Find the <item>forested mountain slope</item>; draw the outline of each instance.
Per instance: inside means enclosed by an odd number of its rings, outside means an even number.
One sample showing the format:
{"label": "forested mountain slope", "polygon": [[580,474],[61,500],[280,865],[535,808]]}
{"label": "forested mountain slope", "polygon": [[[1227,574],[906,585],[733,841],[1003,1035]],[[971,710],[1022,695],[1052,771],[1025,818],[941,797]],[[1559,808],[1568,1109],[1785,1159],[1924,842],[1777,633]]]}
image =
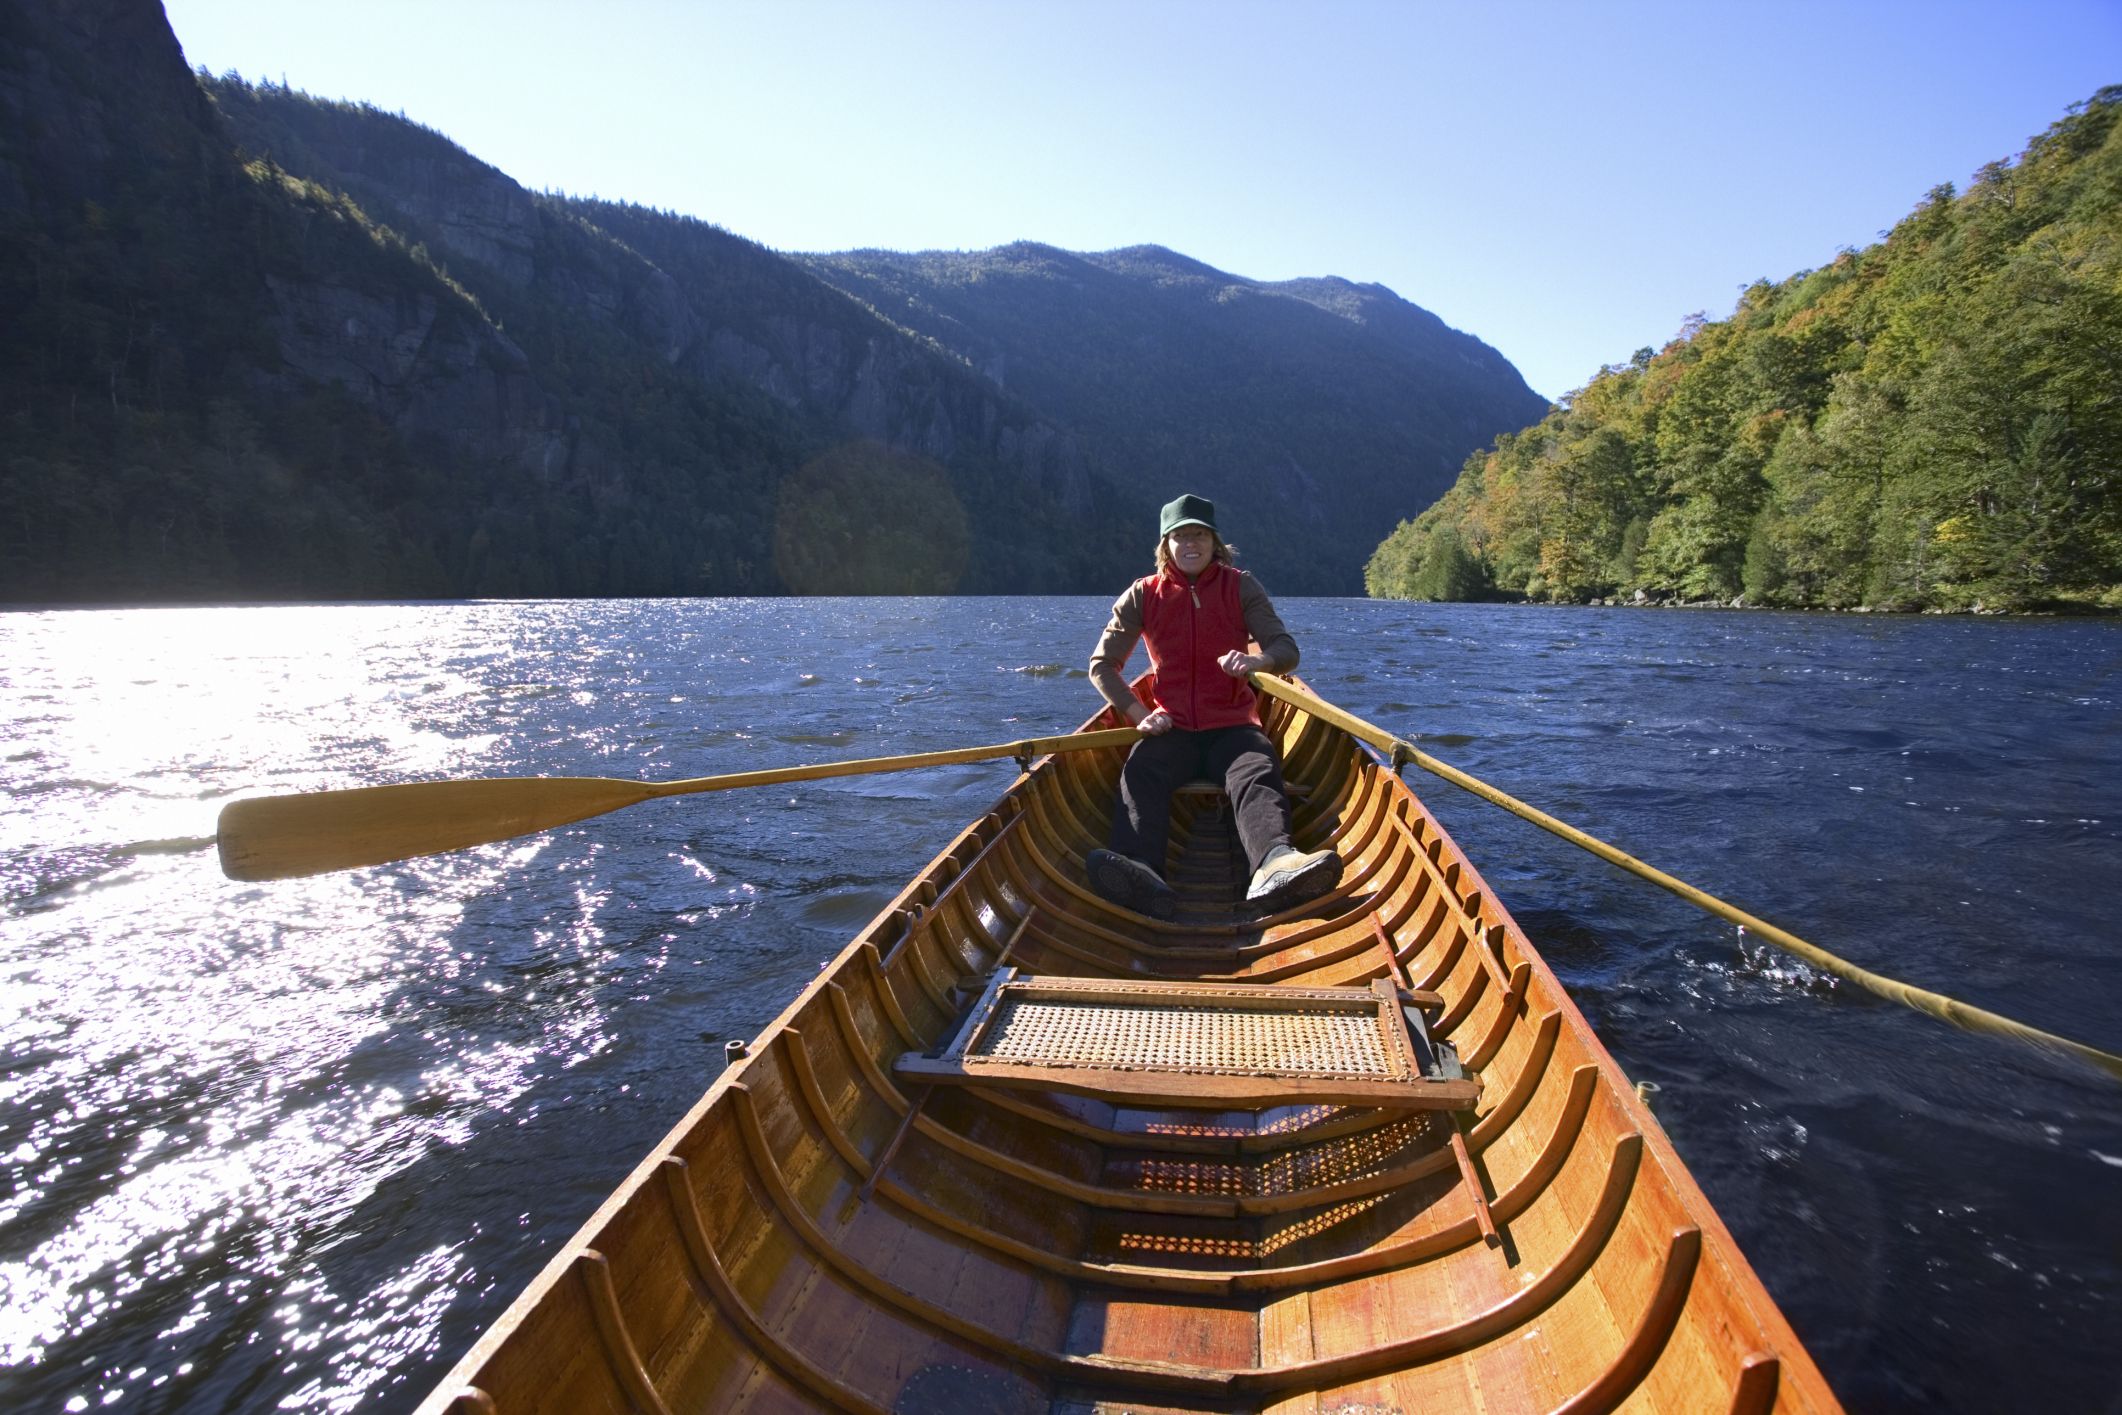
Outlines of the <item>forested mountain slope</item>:
{"label": "forested mountain slope", "polygon": [[[562,201],[534,196],[432,132],[379,111],[221,80],[201,87],[153,0],[0,1],[0,316],[0,401],[9,431],[0,466],[0,598],[18,602],[400,596],[1057,590],[1110,581],[1134,563],[1121,534],[1148,512],[1087,463],[1074,436],[778,256],[698,222],[658,221],[695,252],[686,286]],[[971,554],[970,526],[1009,523],[1022,540],[1010,564]]]}
{"label": "forested mountain slope", "polygon": [[[446,264],[523,350],[573,437],[594,444],[592,479],[639,466],[673,472],[629,500],[645,520],[630,531],[637,540],[684,534],[700,560],[743,578],[752,592],[1059,591],[1121,573],[1120,531],[1148,513],[1092,467],[1075,436],[781,256],[705,222],[632,206],[533,194],[431,131],[376,110],[222,78],[208,84],[240,145],[358,202],[362,210]],[[1005,525],[1014,564],[970,554],[970,527]],[[760,454],[755,438],[783,435],[782,447]]]}
{"label": "forested mountain slope", "polygon": [[0,525],[0,601],[23,603],[364,597],[868,592],[1108,592],[1147,566],[1155,505],[1187,488],[1225,497],[1231,525],[1281,592],[1351,590],[1378,534],[1433,496],[1467,451],[1541,411],[1507,362],[1384,291],[1329,279],[1259,287],[1155,249],[1001,263],[1069,271],[1066,281],[996,276],[943,327],[843,259],[791,259],[699,220],[622,204],[538,194],[404,116],[191,71],[155,0],[0,0]]}
{"label": "forested mountain slope", "polygon": [[1673,343],[1607,369],[1537,424],[1468,459],[1449,495],[1380,544],[1365,572],[1372,594],[1430,599],[1507,596],[1576,601],[1608,596],[1893,609],[2122,604],[2122,123],[2122,87],[2109,87],[2074,109],[2012,161],[1985,166],[1965,193],[1937,187],[1880,243],[1780,281],[1754,283],[1725,321],[1692,320]]}

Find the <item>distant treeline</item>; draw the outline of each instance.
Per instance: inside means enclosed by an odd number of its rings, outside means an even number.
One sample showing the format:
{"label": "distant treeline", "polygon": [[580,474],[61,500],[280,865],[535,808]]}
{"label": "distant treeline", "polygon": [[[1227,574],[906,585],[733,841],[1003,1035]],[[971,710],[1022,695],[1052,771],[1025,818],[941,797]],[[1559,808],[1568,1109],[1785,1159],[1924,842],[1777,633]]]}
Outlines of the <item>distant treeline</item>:
{"label": "distant treeline", "polygon": [[2017,162],[1985,166],[1964,195],[1940,185],[1878,245],[1843,253],[1828,267],[1748,287],[1728,320],[1691,319],[1671,344],[1606,369],[1539,422],[1469,459],[1448,495],[1381,543],[1365,570],[1372,595],[1432,600],[1507,598],[1580,602],[1615,596],[1813,607],[2021,609],[2095,603],[2122,609],[2122,124],[2122,86],[2105,88],[2031,143]]}

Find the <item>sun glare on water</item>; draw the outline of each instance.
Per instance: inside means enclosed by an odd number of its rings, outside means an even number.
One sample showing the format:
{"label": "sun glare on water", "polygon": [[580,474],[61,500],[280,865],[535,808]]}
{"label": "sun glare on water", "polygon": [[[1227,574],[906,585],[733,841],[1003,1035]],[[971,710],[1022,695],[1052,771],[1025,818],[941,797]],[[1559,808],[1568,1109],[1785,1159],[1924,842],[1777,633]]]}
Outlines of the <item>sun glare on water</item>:
{"label": "sun glare on water", "polygon": [[[67,1356],[81,1368],[80,1409],[114,1403],[187,1374],[137,1352],[103,1361],[98,1334],[136,1304],[162,1311],[156,1349],[234,1309],[270,1300],[285,1343],[298,1347],[312,1306],[356,1307],[374,1294],[331,1294],[305,1249],[398,1172],[525,1088],[541,1049],[506,1039],[438,1049],[395,1030],[419,990],[463,984],[481,964],[461,940],[466,904],[543,847],[526,841],[398,870],[245,886],[222,878],[211,850],[216,811],[235,796],[485,773],[508,685],[489,681],[509,642],[478,606],[361,606],[56,612],[0,616],[0,783],[0,901],[5,901],[0,1045],[17,1062],[0,1075],[5,1177],[0,1212],[0,1373]],[[358,1343],[333,1359],[354,1366],[313,1405],[357,1399],[364,1385]],[[596,1049],[594,1011],[569,1018],[571,1053]],[[219,1278],[172,1295],[166,1285],[219,1255]]]}

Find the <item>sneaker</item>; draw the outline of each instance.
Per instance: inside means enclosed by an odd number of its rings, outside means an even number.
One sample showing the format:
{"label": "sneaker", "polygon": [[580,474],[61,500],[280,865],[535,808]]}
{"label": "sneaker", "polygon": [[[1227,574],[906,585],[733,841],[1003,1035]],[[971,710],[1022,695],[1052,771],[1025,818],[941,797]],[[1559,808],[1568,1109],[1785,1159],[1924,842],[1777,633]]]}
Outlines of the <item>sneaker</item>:
{"label": "sneaker", "polygon": [[1170,922],[1177,914],[1177,897],[1173,890],[1156,872],[1137,860],[1107,849],[1095,849],[1086,856],[1086,868],[1092,888],[1104,899],[1156,919]]}
{"label": "sneaker", "polygon": [[1247,902],[1265,913],[1273,913],[1316,898],[1332,890],[1341,880],[1343,862],[1332,849],[1303,853],[1285,845],[1275,848],[1252,877],[1246,895]]}

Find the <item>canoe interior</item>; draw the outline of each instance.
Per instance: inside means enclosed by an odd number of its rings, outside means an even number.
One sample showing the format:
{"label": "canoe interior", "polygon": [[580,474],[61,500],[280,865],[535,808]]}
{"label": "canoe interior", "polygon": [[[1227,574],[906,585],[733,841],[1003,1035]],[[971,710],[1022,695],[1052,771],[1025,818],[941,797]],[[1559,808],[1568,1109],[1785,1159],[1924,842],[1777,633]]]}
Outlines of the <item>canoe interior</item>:
{"label": "canoe interior", "polygon": [[[1245,867],[1219,794],[1187,793],[1176,810],[1172,874],[1183,900],[1178,921],[1164,925],[1106,905],[1088,890],[1082,859],[1105,839],[1121,751],[1067,753],[1039,761],[937,857],[763,1033],[437,1388],[422,1410],[470,1412],[1076,1412],[1835,1411],[1835,1398],[1648,1112],[1530,943],[1426,808],[1373,753],[1300,711],[1270,700],[1267,720],[1293,785],[1299,846],[1334,845],[1347,868],[1330,896],[1262,920],[1233,905]],[[1428,1027],[1481,1083],[1471,1109],[1414,1111],[1287,1099],[1220,1109],[1145,1103],[1116,1093],[907,1083],[893,1072],[901,1056],[939,1049],[1001,961],[1025,975],[1365,988],[1380,979],[1432,1000]]]}

